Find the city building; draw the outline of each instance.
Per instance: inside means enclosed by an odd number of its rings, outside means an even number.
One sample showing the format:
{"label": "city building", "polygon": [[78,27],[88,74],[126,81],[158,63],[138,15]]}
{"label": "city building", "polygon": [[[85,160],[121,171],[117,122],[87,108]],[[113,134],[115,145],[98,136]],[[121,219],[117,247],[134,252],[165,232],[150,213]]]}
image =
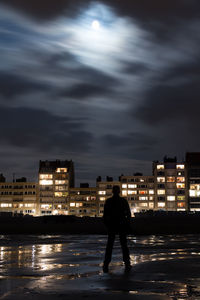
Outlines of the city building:
{"label": "city building", "polygon": [[187,173],[184,162],[178,162],[176,157],[172,158],[164,157],[163,162],[153,161],[153,172],[155,183],[155,210],[162,209],[168,211],[184,211],[188,209],[188,202],[186,184]]}
{"label": "city building", "polygon": [[144,175],[140,173],[136,173],[133,175],[121,175],[117,181],[108,175],[103,181],[101,176],[97,177],[95,187],[91,187],[86,183],[80,184],[80,187],[74,187],[74,165],[72,161],[65,160],[45,161],[40,161],[39,165],[38,182],[27,182],[26,178],[22,177],[11,182],[7,182],[3,174],[0,174],[0,212],[5,212],[27,214],[35,216],[52,215],[73,215],[82,217],[87,216],[98,217],[102,217],[106,199],[112,196],[112,187],[117,184],[120,188],[122,197],[126,198],[130,206],[132,217],[136,213],[143,211],[150,210],[179,211],[200,211],[200,153],[196,152],[188,152],[184,161],[177,161],[176,157],[170,158],[165,156],[163,161],[154,161],[152,165],[153,171],[153,175]]}
{"label": "city building", "polygon": [[188,202],[188,206],[190,211],[200,211],[200,153],[198,152],[190,152],[186,153],[186,163],[188,176],[187,179],[187,186]]}
{"label": "city building", "polygon": [[69,192],[70,188],[74,187],[74,169],[73,162],[65,160],[66,161],[55,160],[57,161],[40,161],[39,166],[39,185],[38,183],[39,191],[39,215],[57,215],[61,214],[68,215],[69,211],[68,212],[69,207],[68,202],[69,196]]}
{"label": "city building", "polygon": [[0,212],[9,212],[13,214],[27,214],[35,216],[39,215],[38,195],[38,184],[35,182],[28,182],[27,183],[26,178],[22,178],[14,180],[14,182],[6,182],[4,177],[3,182],[2,179],[1,177],[0,184]]}

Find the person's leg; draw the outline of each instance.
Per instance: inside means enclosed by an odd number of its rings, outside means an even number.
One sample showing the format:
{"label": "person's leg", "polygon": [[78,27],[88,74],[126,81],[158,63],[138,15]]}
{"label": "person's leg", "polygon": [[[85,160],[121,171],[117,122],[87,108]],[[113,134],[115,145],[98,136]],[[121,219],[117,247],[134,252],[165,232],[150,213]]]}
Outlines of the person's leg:
{"label": "person's leg", "polygon": [[123,260],[125,264],[125,265],[127,268],[130,267],[130,261],[129,250],[127,244],[127,238],[125,233],[120,233],[119,236],[122,250],[123,256]]}
{"label": "person's leg", "polygon": [[112,251],[114,243],[115,238],[115,234],[113,233],[109,233],[108,236],[106,250],[105,255],[104,264],[103,268],[104,272],[108,272],[108,266],[111,261],[112,255]]}

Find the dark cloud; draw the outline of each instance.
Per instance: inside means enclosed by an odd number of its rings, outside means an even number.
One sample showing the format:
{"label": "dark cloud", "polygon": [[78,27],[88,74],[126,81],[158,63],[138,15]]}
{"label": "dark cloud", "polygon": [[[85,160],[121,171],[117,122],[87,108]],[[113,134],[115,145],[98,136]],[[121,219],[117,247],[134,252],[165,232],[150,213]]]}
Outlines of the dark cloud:
{"label": "dark cloud", "polygon": [[137,75],[141,75],[145,73],[150,71],[150,69],[146,64],[139,62],[123,62],[123,64],[122,71],[126,73],[132,75],[130,74]]}
{"label": "dark cloud", "polygon": [[130,132],[132,133],[116,134],[108,134],[103,137],[103,142],[108,148],[110,152],[113,152],[113,154],[120,153],[124,153],[122,154],[126,156],[124,157],[139,158],[149,158],[150,151],[153,151],[153,148],[157,146],[159,140],[152,135],[149,135],[145,133],[135,132]]}
{"label": "dark cloud", "polygon": [[48,89],[47,85],[40,82],[37,82],[35,79],[31,80],[26,78],[22,76],[11,73],[6,73],[2,72],[1,74],[0,72],[0,96],[1,96],[7,100],[11,99],[19,95],[28,93],[35,90],[37,91],[46,90]]}
{"label": "dark cloud", "polygon": [[84,130],[84,125],[81,121],[67,117],[62,117],[54,115],[44,110],[24,108],[11,108],[1,107],[0,118],[0,139],[1,143],[24,148],[42,149],[46,149],[49,153],[66,149],[66,152],[70,151],[75,152],[88,151],[93,138],[92,134]]}
{"label": "dark cloud", "polygon": [[108,94],[112,92],[106,87],[98,86],[99,85],[85,84],[77,84],[70,88],[63,91],[61,95],[64,97],[68,97],[78,99],[87,99],[93,96],[109,95]]}

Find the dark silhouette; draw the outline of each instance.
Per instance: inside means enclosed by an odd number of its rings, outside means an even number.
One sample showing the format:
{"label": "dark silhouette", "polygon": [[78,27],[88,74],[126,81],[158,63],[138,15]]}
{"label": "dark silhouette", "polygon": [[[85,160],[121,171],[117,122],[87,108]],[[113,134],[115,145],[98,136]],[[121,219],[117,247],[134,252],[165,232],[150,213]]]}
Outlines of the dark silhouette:
{"label": "dark silhouette", "polygon": [[129,205],[126,199],[120,197],[120,186],[113,186],[113,196],[107,199],[104,206],[104,216],[103,214],[104,224],[106,225],[108,233],[108,237],[103,268],[103,272],[108,272],[108,267],[112,257],[112,251],[115,239],[116,234],[120,235],[119,236],[123,255],[123,260],[125,264],[125,270],[127,271],[131,269],[130,259],[129,254],[129,250],[127,244],[127,234],[130,228],[130,224],[131,214],[130,210]]}

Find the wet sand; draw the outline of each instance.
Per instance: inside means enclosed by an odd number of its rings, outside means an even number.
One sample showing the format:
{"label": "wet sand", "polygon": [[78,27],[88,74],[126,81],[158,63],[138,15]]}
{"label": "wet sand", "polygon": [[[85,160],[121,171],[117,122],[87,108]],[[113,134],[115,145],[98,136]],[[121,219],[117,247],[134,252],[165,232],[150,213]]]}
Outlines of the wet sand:
{"label": "wet sand", "polygon": [[115,299],[178,299],[200,299],[200,235],[187,235],[147,236],[129,236],[129,244],[133,269],[128,273],[124,272],[119,242],[116,240],[110,272],[106,275],[102,271],[102,263],[104,255],[106,236],[100,235],[36,236],[12,235],[14,236],[0,236],[0,299],[63,299],[102,299],[106,300]]}

